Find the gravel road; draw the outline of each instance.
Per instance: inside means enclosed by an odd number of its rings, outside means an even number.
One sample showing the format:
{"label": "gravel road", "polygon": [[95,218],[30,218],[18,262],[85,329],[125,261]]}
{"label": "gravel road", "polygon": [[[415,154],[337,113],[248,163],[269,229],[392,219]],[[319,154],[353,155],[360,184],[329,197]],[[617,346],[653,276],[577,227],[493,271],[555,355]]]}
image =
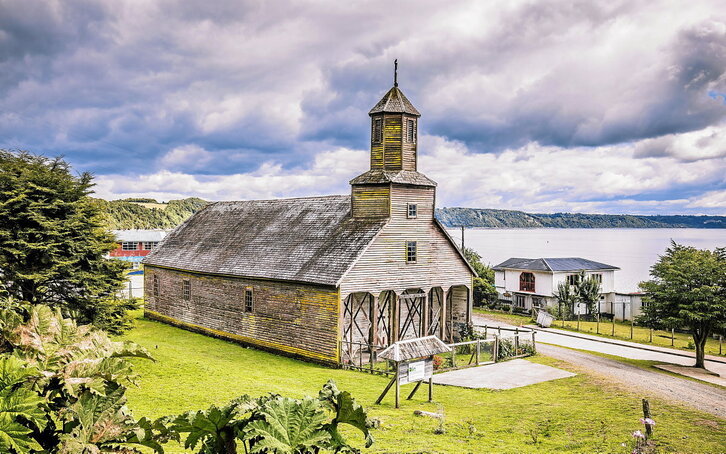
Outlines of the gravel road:
{"label": "gravel road", "polygon": [[[626,385],[630,389],[642,393],[643,397],[659,397],[672,402],[686,405],[719,417],[726,420],[726,389],[713,386],[659,372],[649,371],[633,365],[583,352],[551,345],[561,343],[566,346],[583,350],[602,346],[592,347],[593,342],[575,340],[578,344],[573,344],[573,338],[547,333],[545,345],[539,341],[543,336],[538,337],[537,348],[538,353],[570,363],[585,370],[589,373]],[[511,326],[491,320],[479,314],[474,314],[474,323],[481,324]],[[660,360],[677,364],[683,362],[683,358],[679,357],[668,358],[668,356],[655,354],[658,358],[647,356],[641,358]],[[607,348],[604,352],[618,356],[618,351]]]}
{"label": "gravel road", "polygon": [[538,353],[564,361],[586,369],[590,374],[602,376],[610,380],[619,382],[626,385],[631,389],[640,391],[645,398],[650,395],[693,407],[726,420],[726,390],[697,382],[657,372],[649,371],[632,365],[590,354],[551,345],[537,343],[537,349]]}

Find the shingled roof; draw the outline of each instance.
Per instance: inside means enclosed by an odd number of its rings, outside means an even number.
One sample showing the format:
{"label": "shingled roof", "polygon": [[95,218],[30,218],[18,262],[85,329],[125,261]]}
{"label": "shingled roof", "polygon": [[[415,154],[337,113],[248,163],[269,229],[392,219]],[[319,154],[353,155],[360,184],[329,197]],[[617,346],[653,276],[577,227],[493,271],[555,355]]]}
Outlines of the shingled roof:
{"label": "shingled roof", "polygon": [[396,85],[390,89],[376,105],[370,110],[369,115],[380,113],[405,113],[417,116],[422,116]]}
{"label": "shingled roof", "polygon": [[395,361],[404,361],[436,355],[442,353],[451,351],[451,348],[448,346],[436,336],[432,335],[430,336],[416,338],[400,341],[393,343],[377,355],[379,359],[387,359]]}
{"label": "shingled roof", "polygon": [[375,169],[360,175],[350,181],[350,184],[380,184],[395,183],[434,187],[438,184],[424,175],[416,171],[408,171],[404,170],[398,171],[388,171]]}
{"label": "shingled roof", "polygon": [[168,267],[203,273],[304,282],[335,286],[355,260],[385,224],[385,220],[355,220],[350,216],[351,196],[318,197],[212,203],[194,215],[167,236],[159,248],[154,249],[144,260],[144,264]]}
{"label": "shingled roof", "polygon": [[540,271],[569,271],[592,270],[620,270],[618,267],[578,257],[571,257],[569,258],[539,258],[535,259],[525,258],[511,258],[495,266],[493,269],[498,270],[510,269]]}

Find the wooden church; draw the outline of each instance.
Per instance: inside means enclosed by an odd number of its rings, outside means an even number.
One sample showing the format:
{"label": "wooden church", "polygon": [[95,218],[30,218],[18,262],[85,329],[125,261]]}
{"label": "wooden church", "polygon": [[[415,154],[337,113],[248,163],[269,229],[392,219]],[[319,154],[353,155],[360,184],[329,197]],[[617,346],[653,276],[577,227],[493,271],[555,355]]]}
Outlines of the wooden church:
{"label": "wooden church", "polygon": [[370,170],[351,180],[351,195],[211,203],[174,230],[144,259],[146,316],[169,323],[262,348],[327,363],[341,364],[351,360],[352,343],[367,343],[381,347],[408,338],[436,335],[446,341],[457,340],[461,331],[471,322],[473,271],[454,242],[434,216],[436,183],[418,171],[417,154],[419,112],[403,94],[394,78],[394,85],[371,110]]}

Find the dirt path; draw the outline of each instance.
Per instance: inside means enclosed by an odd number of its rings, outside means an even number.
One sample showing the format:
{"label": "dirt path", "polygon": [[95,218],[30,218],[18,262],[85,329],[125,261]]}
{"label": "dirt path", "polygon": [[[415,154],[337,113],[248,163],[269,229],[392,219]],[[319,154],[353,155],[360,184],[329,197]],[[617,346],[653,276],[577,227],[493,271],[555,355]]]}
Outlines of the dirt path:
{"label": "dirt path", "polygon": [[538,353],[571,363],[586,370],[593,375],[599,375],[608,379],[627,385],[629,389],[636,390],[642,394],[645,399],[649,396],[664,398],[669,401],[687,405],[722,418],[726,420],[726,390],[682,378],[647,370],[622,362],[586,353],[546,344],[537,344]]}

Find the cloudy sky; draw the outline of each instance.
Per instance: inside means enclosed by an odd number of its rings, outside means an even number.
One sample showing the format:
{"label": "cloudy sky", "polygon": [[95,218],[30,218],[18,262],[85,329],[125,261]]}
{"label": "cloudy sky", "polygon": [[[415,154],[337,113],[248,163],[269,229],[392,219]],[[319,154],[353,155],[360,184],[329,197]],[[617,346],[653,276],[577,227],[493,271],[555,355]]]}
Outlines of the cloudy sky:
{"label": "cloudy sky", "polygon": [[726,9],[717,1],[457,1],[288,1],[247,2],[230,0],[0,0],[0,148],[23,149],[50,156],[64,155],[77,170],[95,173],[98,195],[107,199],[145,195],[162,200],[191,196],[221,200],[348,193],[348,180],[368,169],[368,111],[392,85],[392,61],[399,59],[399,85],[420,112],[419,169],[439,183],[438,205],[518,209],[534,212],[570,211],[616,213],[726,215]]}

